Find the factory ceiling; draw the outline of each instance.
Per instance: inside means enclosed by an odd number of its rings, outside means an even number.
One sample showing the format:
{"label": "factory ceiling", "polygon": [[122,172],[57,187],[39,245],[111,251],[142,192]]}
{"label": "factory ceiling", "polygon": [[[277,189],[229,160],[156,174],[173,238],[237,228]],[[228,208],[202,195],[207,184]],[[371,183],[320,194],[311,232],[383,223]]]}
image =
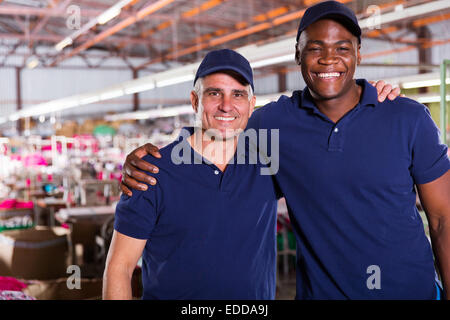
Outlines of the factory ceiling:
{"label": "factory ceiling", "polygon": [[[82,59],[85,68],[103,68],[110,58],[120,59],[125,69],[159,71],[169,68],[174,64],[185,64],[200,60],[208,50],[225,47],[236,48],[251,44],[262,44],[282,38],[295,36],[299,20],[307,7],[320,1],[314,0],[164,0],[0,0],[0,67],[26,67],[32,57],[40,68],[68,67],[73,59]],[[363,37],[423,47],[450,42],[443,34],[441,39],[428,39],[426,33],[414,39],[407,35],[429,24],[450,19],[450,4],[446,8],[384,23],[381,28],[365,28]],[[356,1],[342,0],[357,13],[359,19],[376,18],[376,14],[384,14],[424,4],[442,4],[442,1],[376,1]],[[11,55],[20,58],[11,60]]]}

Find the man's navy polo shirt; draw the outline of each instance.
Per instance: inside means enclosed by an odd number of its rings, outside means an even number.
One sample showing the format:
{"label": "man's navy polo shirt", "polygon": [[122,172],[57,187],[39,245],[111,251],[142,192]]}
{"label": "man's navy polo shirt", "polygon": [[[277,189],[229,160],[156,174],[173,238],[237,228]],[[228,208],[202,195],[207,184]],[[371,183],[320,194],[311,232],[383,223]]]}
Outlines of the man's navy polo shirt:
{"label": "man's navy polo shirt", "polygon": [[429,242],[424,233],[424,228],[416,206],[416,196],[414,185],[428,183],[442,176],[450,167],[446,146],[439,143],[438,130],[425,106],[406,98],[398,98],[393,101],[378,102],[376,89],[364,80],[356,80],[363,89],[360,103],[350,111],[336,124],[319,111],[313,102],[308,89],[294,92],[292,97],[283,96],[278,101],[255,111],[249,123],[249,128],[280,129],[280,167],[276,179],[286,199],[297,240],[297,299],[434,299],[436,295],[433,257]]}
{"label": "man's navy polo shirt", "polygon": [[[159,150],[163,158],[158,159],[147,156],[144,160],[151,162],[159,167],[157,186],[150,186],[147,191],[133,190],[132,198],[123,194],[116,208],[115,228],[118,232],[137,239],[148,239],[143,254],[143,299],[275,299],[276,257],[276,216],[277,200],[271,176],[260,175],[261,165],[239,164],[236,160],[222,172],[213,164],[209,164],[184,141],[186,149],[173,151],[183,156],[190,151],[191,164],[176,164],[171,160],[172,152],[183,139],[178,140]],[[201,164],[194,164],[194,157],[198,159]]]}

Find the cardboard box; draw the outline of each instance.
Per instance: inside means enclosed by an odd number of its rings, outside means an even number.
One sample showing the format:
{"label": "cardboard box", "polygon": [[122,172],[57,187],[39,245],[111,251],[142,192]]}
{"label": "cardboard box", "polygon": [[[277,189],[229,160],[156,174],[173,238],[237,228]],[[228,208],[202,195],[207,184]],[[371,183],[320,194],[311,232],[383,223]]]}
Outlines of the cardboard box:
{"label": "cardboard box", "polygon": [[78,133],[78,123],[74,121],[65,121],[61,127],[55,131],[57,136],[62,136],[71,137]]}
{"label": "cardboard box", "polygon": [[37,281],[34,281],[28,285],[28,287],[22,290],[26,294],[31,296],[39,300],[74,300],[97,299],[102,299],[102,278],[88,279],[80,279],[80,288],[69,289],[67,283],[67,278],[59,278],[61,279]]}
{"label": "cardboard box", "polygon": [[[103,278],[80,278],[80,287],[78,288],[69,289],[70,286],[66,283],[69,279],[70,284],[73,284],[69,278],[60,278],[60,279],[51,280],[29,281],[23,281],[28,285],[22,292],[39,300],[98,300],[102,299],[103,282]],[[142,273],[141,268],[138,267],[134,270],[131,282],[132,290],[132,295],[134,299],[141,299],[142,295]]]}
{"label": "cardboard box", "polygon": [[38,227],[21,230],[13,230],[0,233],[0,276],[10,276],[22,279],[54,279],[66,276],[66,272],[68,253],[68,230],[60,227],[51,227]]}

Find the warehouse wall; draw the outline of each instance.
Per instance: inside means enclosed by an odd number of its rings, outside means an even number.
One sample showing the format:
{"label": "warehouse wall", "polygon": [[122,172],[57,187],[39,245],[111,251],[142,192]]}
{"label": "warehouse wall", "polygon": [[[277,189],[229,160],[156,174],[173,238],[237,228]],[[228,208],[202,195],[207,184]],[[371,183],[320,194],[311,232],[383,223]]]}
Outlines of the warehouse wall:
{"label": "warehouse wall", "polygon": [[11,68],[4,68],[0,70],[0,115],[6,114],[10,112],[16,108],[16,70]]}
{"label": "warehouse wall", "polygon": [[[43,102],[93,90],[102,88],[109,85],[129,80],[131,77],[131,72],[118,70],[77,70],[55,69],[43,69],[38,71],[25,69],[22,72],[22,94],[24,107]],[[113,108],[124,103],[122,102],[119,103],[108,103],[109,107]],[[102,108],[103,104],[94,104],[89,108]],[[124,97],[120,100],[129,100],[128,97]]]}

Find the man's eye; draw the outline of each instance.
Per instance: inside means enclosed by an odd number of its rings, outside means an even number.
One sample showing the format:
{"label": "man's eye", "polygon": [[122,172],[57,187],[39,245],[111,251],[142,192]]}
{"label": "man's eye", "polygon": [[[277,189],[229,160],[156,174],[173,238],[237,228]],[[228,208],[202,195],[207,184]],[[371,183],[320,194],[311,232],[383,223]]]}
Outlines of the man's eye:
{"label": "man's eye", "polygon": [[312,47],[307,50],[309,51],[318,51],[321,49],[318,47]]}
{"label": "man's eye", "polygon": [[218,96],[219,94],[219,93],[215,91],[211,91],[207,94],[210,96]]}
{"label": "man's eye", "polygon": [[338,50],[341,51],[349,51],[350,49],[346,47],[339,47]]}

